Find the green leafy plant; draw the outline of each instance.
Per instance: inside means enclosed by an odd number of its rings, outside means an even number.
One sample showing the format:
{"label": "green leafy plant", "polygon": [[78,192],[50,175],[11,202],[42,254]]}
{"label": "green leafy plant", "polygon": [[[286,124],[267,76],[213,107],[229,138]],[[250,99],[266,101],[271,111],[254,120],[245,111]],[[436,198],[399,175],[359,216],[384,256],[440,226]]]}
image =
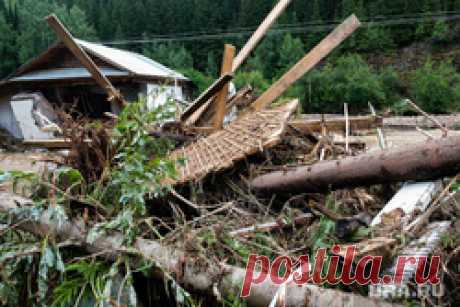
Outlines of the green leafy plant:
{"label": "green leafy plant", "polygon": [[449,41],[449,28],[448,24],[444,21],[437,21],[434,26],[433,28],[432,35],[432,40],[433,40],[438,43],[443,43]]}
{"label": "green leafy plant", "polygon": [[173,148],[173,143],[166,139],[153,139],[149,134],[149,130],[154,123],[159,123],[172,119],[174,114],[171,110],[172,101],[153,110],[147,110],[146,101],[142,100],[136,103],[132,103],[127,106],[119,117],[118,122],[113,131],[112,143],[116,150],[109,180],[106,184],[107,188],[101,199],[108,206],[115,204],[115,213],[128,207],[135,214],[143,215],[146,213],[145,198],[161,197],[168,189],[164,183],[165,179],[175,177],[176,175],[175,161],[171,161],[166,158],[167,153]]}
{"label": "green leafy plant", "polygon": [[41,256],[38,268],[38,296],[41,303],[45,304],[47,300],[49,288],[49,280],[51,271],[53,270],[59,273],[63,273],[65,269],[65,266],[60,253],[58,249],[48,244],[48,240],[46,237],[42,244]]}
{"label": "green leafy plant", "polygon": [[[19,238],[15,235],[7,232],[3,237],[7,240],[0,245],[0,264],[2,269],[0,276],[0,303],[4,306],[11,306],[18,305],[20,301],[23,302],[35,303],[35,297],[30,288],[28,282],[33,277],[33,273],[35,264],[34,257],[35,253],[39,251],[38,243],[32,242],[26,237]],[[26,297],[20,295],[22,293],[26,293]]]}
{"label": "green leafy plant", "polygon": [[437,65],[429,59],[423,66],[415,71],[411,77],[411,92],[416,101],[426,112],[433,113],[439,113],[452,112],[460,110],[460,74],[457,72],[455,67],[449,62],[443,62]]}
{"label": "green leafy plant", "polygon": [[[69,167],[62,167],[41,178],[32,173],[18,172],[0,172],[0,182],[10,181],[22,187],[29,187],[28,195],[35,201],[34,206],[20,206],[12,212],[18,219],[36,221],[45,214],[57,227],[62,227],[75,212],[84,208],[95,209],[104,215],[102,223],[90,226],[89,239],[95,239],[103,232],[115,231],[123,234],[124,243],[128,245],[132,243],[140,232],[139,221],[147,212],[146,199],[164,196],[169,189],[164,180],[176,176],[175,161],[167,160],[167,155],[174,145],[166,139],[154,139],[148,134],[151,127],[172,118],[174,111],[171,101],[153,110],[147,109],[146,100],[128,104],[120,116],[109,143],[115,154],[103,171],[99,179],[89,183],[79,170]],[[50,293],[54,293],[53,306],[67,306],[76,302],[91,300],[98,303],[105,302],[111,297],[119,298],[121,294],[134,306],[136,300],[129,260],[125,262],[124,267],[128,268],[124,278],[120,279],[118,283],[112,282],[115,277],[119,278],[118,264],[109,270],[104,262],[84,262],[65,264],[59,250],[46,238],[39,249],[31,254],[41,254],[39,258],[17,258],[23,260],[28,259],[27,266],[35,267],[37,272],[36,285],[38,289],[36,295],[30,293],[30,299],[46,306],[49,302]],[[5,304],[15,303],[25,285],[25,277],[19,274],[12,279],[13,274],[4,279],[0,277],[0,293],[3,293],[2,299]],[[0,260],[3,256],[7,265],[20,264],[7,257],[13,253],[29,253],[28,246],[17,245],[17,249],[8,248],[10,243],[23,241],[23,237],[12,237],[13,229],[7,231],[10,240],[5,243],[0,243]],[[59,279],[59,286],[52,291]],[[11,265],[11,274],[16,272]],[[77,215],[88,214],[80,211]]]}
{"label": "green leafy plant", "polygon": [[324,113],[331,112],[333,113],[343,109],[343,103],[349,103],[351,109],[355,111],[358,110],[368,109],[368,102],[371,101],[377,106],[387,102],[387,96],[384,85],[378,73],[374,72],[366,62],[357,54],[348,55],[340,57],[334,65],[330,64],[326,65],[322,70],[313,72],[308,76],[306,85],[309,90],[306,95],[302,100],[304,104],[303,109],[309,112],[320,112]]}
{"label": "green leafy plant", "polygon": [[78,305],[79,302],[84,302],[97,301],[101,300],[107,281],[107,277],[110,267],[102,262],[88,262],[83,261],[71,264],[70,264],[65,267],[64,280],[54,289],[52,307],[63,307],[71,305]]}
{"label": "green leafy plant", "polygon": [[250,85],[254,88],[256,94],[259,95],[269,88],[270,84],[269,81],[264,78],[263,74],[259,71],[251,71],[249,72],[241,72],[237,73],[235,78],[234,80],[236,87],[240,88],[244,86],[249,84]]}
{"label": "green leafy plant", "polygon": [[188,68],[186,69],[182,69],[181,72],[186,76],[191,79],[196,86],[197,88],[194,92],[194,93],[197,97],[200,93],[204,91],[213,83],[214,79],[210,76],[206,75],[200,71],[197,70],[192,68]]}

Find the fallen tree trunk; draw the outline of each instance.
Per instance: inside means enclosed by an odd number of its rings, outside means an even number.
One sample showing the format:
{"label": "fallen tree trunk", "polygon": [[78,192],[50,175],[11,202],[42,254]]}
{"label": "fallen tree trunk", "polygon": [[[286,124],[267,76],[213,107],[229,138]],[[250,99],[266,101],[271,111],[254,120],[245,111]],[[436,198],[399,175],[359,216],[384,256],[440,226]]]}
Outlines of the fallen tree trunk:
{"label": "fallen tree trunk", "polygon": [[383,152],[371,153],[343,159],[320,162],[310,166],[299,167],[292,170],[274,172],[255,178],[251,183],[252,188],[263,191],[276,192],[322,192],[340,188],[362,186],[412,180],[431,180],[457,174],[460,169],[460,136],[453,136],[437,140],[430,140],[424,143],[394,149]]}
{"label": "fallen tree trunk", "polygon": [[[20,220],[11,210],[32,205],[29,200],[4,192],[0,192],[0,212],[9,213],[11,217],[12,223],[20,223],[16,225],[17,228],[40,237],[50,236],[67,241],[73,241],[85,248],[89,252],[109,252],[102,254],[111,261],[122,252],[135,253],[144,258],[153,261],[160,270],[156,269],[153,273],[154,277],[163,278],[163,272],[165,271],[176,276],[179,282],[189,289],[203,293],[214,294],[213,288],[215,288],[224,296],[238,296],[245,276],[245,270],[237,267],[221,264],[214,267],[199,265],[192,259],[179,250],[164,246],[154,241],[141,238],[137,239],[133,247],[129,250],[122,244],[123,240],[121,233],[113,233],[99,236],[96,240],[89,241],[87,237],[88,231],[83,223],[65,222],[60,225],[55,225],[45,213],[37,220]],[[313,285],[295,286],[288,286],[288,296],[286,306],[327,306],[331,307],[348,305],[363,306],[395,306],[388,303],[340,291],[320,288]],[[253,287],[250,296],[247,301],[250,306],[268,306],[279,287],[269,280]]]}

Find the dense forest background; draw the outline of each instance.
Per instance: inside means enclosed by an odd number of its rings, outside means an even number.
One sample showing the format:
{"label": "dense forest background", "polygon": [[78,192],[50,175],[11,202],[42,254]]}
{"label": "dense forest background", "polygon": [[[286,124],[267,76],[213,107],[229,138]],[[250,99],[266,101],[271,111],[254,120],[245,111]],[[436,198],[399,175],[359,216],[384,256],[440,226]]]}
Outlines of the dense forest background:
{"label": "dense forest background", "polygon": [[[327,34],[338,23],[354,12],[366,25],[322,64],[320,68],[309,74],[289,90],[288,96],[300,97],[305,111],[339,112],[344,102],[349,102],[353,110],[362,111],[370,100],[381,108],[388,107],[403,112],[402,98],[410,97],[431,112],[447,112],[460,110],[460,84],[458,43],[460,36],[460,0],[372,0],[293,0],[289,8],[253,55],[236,75],[235,81],[238,86],[250,83],[260,91],[265,89]],[[56,40],[42,18],[52,12],[56,13],[77,37],[143,53],[164,64],[181,71],[194,80],[200,90],[204,88],[218,75],[224,43],[231,43],[240,48],[274,5],[275,0],[32,0],[0,0],[0,76],[5,77],[21,64],[38,54]]]}

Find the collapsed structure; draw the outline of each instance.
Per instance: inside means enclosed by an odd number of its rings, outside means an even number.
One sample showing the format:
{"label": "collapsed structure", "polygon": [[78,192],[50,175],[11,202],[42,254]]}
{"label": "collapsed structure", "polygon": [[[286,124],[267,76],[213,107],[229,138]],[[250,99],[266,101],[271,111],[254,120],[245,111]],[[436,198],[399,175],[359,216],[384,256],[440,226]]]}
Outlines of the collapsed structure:
{"label": "collapsed structure", "polygon": [[[98,119],[103,118],[105,112],[117,114],[119,110],[118,105],[108,103],[105,90],[99,86],[90,73],[74,55],[67,46],[62,43],[56,43],[42,54],[28,62],[6,79],[0,83],[0,127],[11,133],[15,137],[24,140],[54,138],[53,134],[41,131],[42,126],[35,118],[42,115],[50,122],[56,123],[56,116],[51,115],[49,110],[61,108],[69,112],[79,113],[87,117]],[[76,40],[77,44],[84,50],[99,67],[100,72],[116,86],[127,101],[135,101],[144,96],[148,101],[148,105],[153,108],[157,104],[161,104],[171,98],[175,100],[180,104],[184,104],[190,97],[193,87],[191,81],[181,74],[140,54],[130,52],[80,40]],[[45,107],[49,112],[40,112]]]}

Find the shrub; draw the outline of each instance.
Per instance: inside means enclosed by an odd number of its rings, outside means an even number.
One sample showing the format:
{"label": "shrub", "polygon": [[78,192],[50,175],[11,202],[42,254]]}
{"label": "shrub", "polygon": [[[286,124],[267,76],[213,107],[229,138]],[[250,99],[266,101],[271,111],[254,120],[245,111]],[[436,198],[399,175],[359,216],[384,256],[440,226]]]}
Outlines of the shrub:
{"label": "shrub", "polygon": [[362,33],[360,37],[358,46],[360,50],[371,51],[385,51],[393,49],[395,47],[395,43],[388,29],[381,27],[373,25],[365,29]]}
{"label": "shrub", "polygon": [[392,106],[396,103],[401,100],[401,94],[405,91],[405,86],[396,70],[392,67],[387,67],[382,69],[379,75],[379,78],[384,90],[386,97],[384,104],[386,106]]}
{"label": "shrub", "polygon": [[199,71],[192,68],[188,68],[190,69],[181,69],[180,72],[182,73],[192,81],[197,87],[197,90],[193,93],[197,95],[205,90],[213,83],[214,79],[211,77],[206,75]]}
{"label": "shrub", "polygon": [[294,38],[291,34],[286,34],[283,39],[283,41],[279,49],[279,57],[276,76],[278,78],[280,77],[297,62],[304,56],[305,52],[302,41],[298,38]]}
{"label": "shrub", "polygon": [[432,40],[436,43],[443,43],[449,41],[449,27],[445,21],[437,21],[434,26],[432,33]]}
{"label": "shrub", "polygon": [[330,64],[326,65],[322,70],[313,72],[307,79],[306,95],[303,100],[305,111],[314,112],[342,112],[344,102],[349,103],[352,111],[367,109],[369,100],[376,105],[383,104],[387,98],[384,85],[378,74],[372,71],[368,64],[358,55],[341,56],[334,65]]}
{"label": "shrub", "polygon": [[440,113],[451,112],[460,110],[460,75],[455,68],[450,62],[444,62],[436,66],[430,59],[423,66],[415,71],[411,77],[411,93],[416,102],[427,112],[436,113]]}

